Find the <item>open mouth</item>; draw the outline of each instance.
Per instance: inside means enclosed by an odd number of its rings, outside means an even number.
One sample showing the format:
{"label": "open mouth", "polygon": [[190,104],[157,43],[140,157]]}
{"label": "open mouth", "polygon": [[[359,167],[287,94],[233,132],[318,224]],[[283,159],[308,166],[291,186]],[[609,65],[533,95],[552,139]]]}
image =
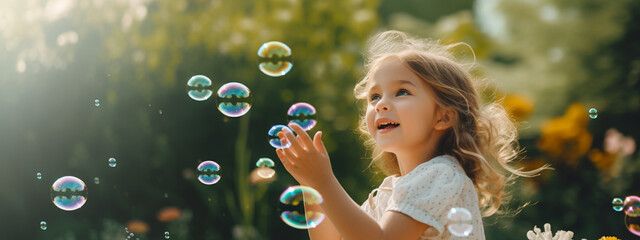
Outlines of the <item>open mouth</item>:
{"label": "open mouth", "polygon": [[399,123],[395,122],[383,122],[379,124],[378,127],[379,130],[386,129],[391,129],[399,126]]}

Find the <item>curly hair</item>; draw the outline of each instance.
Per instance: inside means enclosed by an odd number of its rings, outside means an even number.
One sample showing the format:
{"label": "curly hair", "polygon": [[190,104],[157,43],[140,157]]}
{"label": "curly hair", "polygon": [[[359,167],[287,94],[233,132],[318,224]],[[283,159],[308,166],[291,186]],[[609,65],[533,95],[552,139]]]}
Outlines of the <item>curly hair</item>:
{"label": "curly hair", "polygon": [[[413,38],[399,31],[386,31],[376,35],[369,40],[369,50],[365,57],[366,76],[354,87],[354,94],[359,99],[366,99],[372,73],[381,63],[390,57],[396,58],[424,81],[435,92],[436,104],[440,107],[454,108],[458,115],[455,123],[439,141],[438,154],[447,154],[455,157],[464,169],[466,174],[472,181],[478,193],[479,203],[484,216],[492,216],[509,197],[504,187],[517,176],[532,177],[549,166],[545,166],[529,171],[513,168],[509,163],[520,158],[521,149],[517,143],[518,132],[516,124],[511,120],[502,106],[495,102],[483,104],[480,99],[475,80],[463,64],[457,62],[450,50],[465,43],[445,45],[433,40]],[[364,115],[363,113],[358,128],[365,139],[365,144],[372,150],[372,164],[380,169],[385,175],[400,174],[396,155],[377,148],[374,140],[368,132]]]}

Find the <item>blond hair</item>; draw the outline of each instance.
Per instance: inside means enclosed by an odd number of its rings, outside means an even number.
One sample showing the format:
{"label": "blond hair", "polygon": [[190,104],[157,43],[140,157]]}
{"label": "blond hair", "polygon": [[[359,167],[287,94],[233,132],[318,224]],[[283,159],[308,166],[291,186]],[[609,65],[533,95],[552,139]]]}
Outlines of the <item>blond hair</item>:
{"label": "blond hair", "polygon": [[[529,177],[535,176],[541,171],[548,168],[547,165],[527,172],[511,167],[509,163],[519,158],[521,152],[517,143],[517,127],[507,114],[503,107],[497,103],[482,104],[472,76],[465,68],[463,64],[457,63],[450,49],[464,44],[443,45],[435,41],[413,38],[404,33],[396,31],[387,31],[375,35],[369,42],[369,50],[365,57],[365,67],[368,74],[354,87],[354,93],[358,99],[366,99],[371,75],[379,64],[390,57],[396,58],[423,80],[426,84],[434,90],[437,106],[452,108],[457,112],[457,120],[439,142],[437,154],[447,154],[455,157],[464,169],[466,174],[472,181],[478,193],[479,203],[484,216],[492,216],[509,196],[503,188],[513,179],[513,175]],[[387,175],[400,174],[396,156],[392,153],[385,152],[375,146],[375,141],[369,134],[363,113],[358,129],[366,139],[365,143],[372,151],[372,163]],[[503,169],[511,173],[507,177]]]}

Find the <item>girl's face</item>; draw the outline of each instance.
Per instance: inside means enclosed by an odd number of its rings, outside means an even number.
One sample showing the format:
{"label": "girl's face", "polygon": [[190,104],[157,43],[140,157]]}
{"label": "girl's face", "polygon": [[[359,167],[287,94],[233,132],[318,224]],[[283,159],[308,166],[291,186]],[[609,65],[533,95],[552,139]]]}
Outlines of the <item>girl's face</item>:
{"label": "girl's face", "polygon": [[397,58],[390,58],[385,60],[374,70],[367,95],[368,103],[366,115],[366,122],[369,132],[380,148],[384,151],[395,153],[401,151],[422,149],[430,138],[434,130],[436,107],[435,97],[432,89]]}

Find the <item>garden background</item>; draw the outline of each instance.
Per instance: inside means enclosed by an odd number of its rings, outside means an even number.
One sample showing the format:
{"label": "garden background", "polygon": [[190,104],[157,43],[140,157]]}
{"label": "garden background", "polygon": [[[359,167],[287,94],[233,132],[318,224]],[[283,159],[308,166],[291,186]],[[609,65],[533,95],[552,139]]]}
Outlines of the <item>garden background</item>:
{"label": "garden background", "polygon": [[[489,81],[482,93],[485,100],[499,99],[519,124],[524,159],[516,165],[528,169],[548,163],[555,169],[533,179],[519,179],[509,188],[514,197],[508,206],[514,211],[528,203],[519,213],[484,218],[487,239],[526,239],[526,231],[549,222],[553,230],[572,230],[577,238],[596,239],[606,235],[630,240],[637,237],[626,230],[624,214],[611,210],[611,199],[640,194],[640,160],[633,141],[640,138],[640,1],[628,0],[379,0],[259,0],[85,0],[0,0],[0,239],[125,239],[132,232],[135,239],[160,239],[168,231],[172,239],[308,239],[306,231],[290,228],[278,216],[285,207],[277,200],[285,187],[297,184],[278,161],[273,148],[267,144],[267,132],[272,125],[286,123],[286,110],[295,102],[308,102],[317,108],[318,125],[310,132],[322,130],[336,176],[356,202],[363,202],[370,190],[378,186],[383,176],[367,166],[370,160],[355,129],[362,106],[352,95],[353,86],[363,75],[362,54],[367,37],[386,29],[398,29],[416,36],[440,39],[446,43],[463,41],[473,47],[476,59],[473,75]],[[238,118],[226,117],[216,109],[215,97],[199,103],[186,95],[186,81],[194,75],[207,75],[213,82],[213,91],[226,82],[241,82],[252,90],[254,103],[248,114]],[[59,177],[69,175],[83,179],[88,188],[88,202],[76,211],[64,211],[51,204],[50,185]],[[282,77],[270,77],[258,71],[257,49],[267,41],[281,41],[292,49],[293,69]],[[220,164],[221,182],[208,186],[196,180],[196,165],[210,159]],[[249,178],[261,156],[275,160],[276,177],[268,180]],[[471,63],[475,62],[469,49],[460,48],[457,53]],[[108,158],[117,158],[116,168],[108,167]],[[598,110],[597,118],[589,118],[590,107]],[[40,221],[47,221],[47,230],[41,230]]]}

